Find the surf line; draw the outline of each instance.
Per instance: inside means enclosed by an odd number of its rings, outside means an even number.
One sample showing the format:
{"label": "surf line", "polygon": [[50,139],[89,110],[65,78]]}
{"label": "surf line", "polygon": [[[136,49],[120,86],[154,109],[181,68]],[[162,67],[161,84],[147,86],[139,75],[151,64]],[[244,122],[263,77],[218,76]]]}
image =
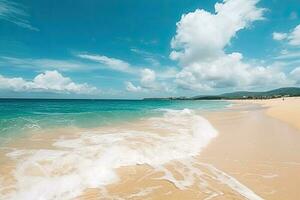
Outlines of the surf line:
{"label": "surf line", "polygon": [[230,187],[230,188],[238,193],[244,197],[250,200],[265,200],[247,187],[238,181],[238,180],[224,172],[218,169],[212,165],[211,164],[203,163],[198,163],[201,165],[207,168],[216,176],[217,180]]}

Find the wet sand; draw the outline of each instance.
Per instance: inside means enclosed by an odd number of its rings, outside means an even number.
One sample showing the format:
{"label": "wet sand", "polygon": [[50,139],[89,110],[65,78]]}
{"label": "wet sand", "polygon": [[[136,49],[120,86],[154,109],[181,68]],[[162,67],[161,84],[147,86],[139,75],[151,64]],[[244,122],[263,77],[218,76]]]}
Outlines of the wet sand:
{"label": "wet sand", "polygon": [[[108,185],[103,189],[95,188],[86,189],[77,199],[178,199],[213,199],[217,200],[226,199],[261,199],[280,200],[285,199],[298,200],[300,196],[299,186],[300,182],[300,129],[297,129],[300,112],[293,107],[299,105],[299,100],[285,100],[285,103],[292,101],[298,105],[290,106],[282,106],[278,100],[274,101],[264,102],[263,106],[249,102],[236,102],[232,108],[221,112],[212,112],[200,113],[216,128],[219,133],[218,137],[214,138],[206,148],[197,156],[178,161],[172,161],[166,164],[163,169],[158,170],[146,165],[140,165],[124,167],[117,169],[119,179],[118,183]],[[58,132],[45,140],[45,134],[35,135],[28,143],[28,138],[12,144],[9,148],[17,148],[26,146],[32,148],[53,148],[52,143],[58,135],[68,137],[78,137],[74,133],[80,131],[74,129],[68,133]],[[0,166],[0,174],[9,174],[13,169],[14,163],[5,159],[5,154],[10,150],[2,151],[0,157],[2,163],[7,164]],[[143,123],[138,127],[143,130]],[[176,179],[175,183],[170,178]],[[293,115],[287,118],[291,112]],[[187,177],[193,181],[187,181]]]}
{"label": "wet sand", "polygon": [[[254,106],[253,107],[246,104],[246,111],[228,112],[220,114],[214,113],[207,116],[214,126],[220,131],[220,135],[201,153],[202,158],[207,158],[208,162],[228,173],[236,178],[264,199],[299,199],[300,195],[299,187],[300,183],[300,134],[300,130],[275,118],[269,117],[269,108],[261,108]],[[283,116],[288,113],[282,112]],[[292,115],[290,119],[294,120]]]}
{"label": "wet sand", "polygon": [[239,104],[257,104],[267,108],[267,109],[266,113],[272,117],[276,118],[285,122],[293,126],[298,129],[300,129],[300,97],[290,97],[286,98],[282,98],[263,100],[240,100],[232,101]]}
{"label": "wet sand", "polygon": [[[216,138],[195,158],[199,164],[198,168],[204,173],[200,177],[199,182],[206,180],[206,186],[201,188],[197,184],[197,180],[192,186],[182,190],[178,189],[170,182],[163,180],[156,180],[161,174],[153,172],[152,167],[142,166],[120,169],[119,173],[122,181],[117,184],[108,186],[106,191],[110,194],[114,194],[115,198],[134,199],[212,199],[220,200],[223,199],[261,199],[280,200],[285,199],[294,200],[298,200],[300,196],[299,186],[300,184],[300,133],[297,129],[267,115],[266,114],[266,108],[246,104],[234,106],[232,110],[224,112],[219,112],[207,113],[204,115],[214,126],[221,134]],[[230,176],[229,179],[234,178],[258,196],[244,195],[240,188],[236,192],[234,187],[230,187],[213,173],[205,164],[212,166]],[[87,193],[81,197],[84,199],[95,199],[103,196],[96,190],[85,191]],[[172,173],[176,174],[176,170],[172,169]]]}
{"label": "wet sand", "polygon": [[[300,196],[300,192],[298,188],[300,184],[300,137],[299,130],[283,122],[268,116],[266,108],[249,104],[235,105],[231,111],[221,112],[206,113],[205,116],[214,126],[220,133],[196,159],[198,163],[206,163],[211,165],[233,177],[246,186],[263,199],[293,199],[297,200]],[[159,174],[153,172],[150,167],[144,166],[139,166],[132,168],[126,168],[119,170],[120,176],[122,181],[117,184],[109,186],[107,192],[121,198],[130,199],[245,199],[245,197],[217,179],[216,177],[210,178],[207,176],[212,176],[211,172],[207,172],[204,166],[199,167],[203,172],[209,186],[205,188],[199,188],[195,184],[187,189],[181,190],[175,187],[171,182],[155,180]],[[99,197],[102,196],[96,190],[87,192],[84,199]],[[136,195],[142,193],[144,190],[143,197]],[[148,188],[149,193],[145,193],[145,188]]]}

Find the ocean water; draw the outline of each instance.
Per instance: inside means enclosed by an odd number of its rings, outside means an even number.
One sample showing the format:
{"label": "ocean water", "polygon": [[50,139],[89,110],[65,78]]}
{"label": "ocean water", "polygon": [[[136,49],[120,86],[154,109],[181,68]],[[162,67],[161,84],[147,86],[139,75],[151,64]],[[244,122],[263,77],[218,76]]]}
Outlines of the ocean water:
{"label": "ocean water", "polygon": [[[157,100],[153,101],[113,100],[1,100],[1,133],[3,138],[15,137],[10,142],[14,143],[23,132],[38,131],[43,129],[54,130],[58,127],[68,130],[68,127],[84,127],[70,137],[69,132],[64,135],[64,130],[56,137],[50,140],[42,134],[33,140],[27,135],[28,139],[11,146],[4,143],[0,149],[0,199],[23,200],[41,199],[45,200],[74,199],[84,194],[87,189],[91,188],[98,189],[102,195],[100,199],[132,199],[132,195],[142,199],[151,192],[155,192],[153,188],[141,188],[137,194],[126,194],[122,197],[108,192],[106,187],[112,184],[117,184],[123,180],[116,171],[123,167],[149,166],[152,170],[147,174],[140,174],[142,179],[156,173],[156,180],[164,180],[170,182],[179,190],[188,190],[193,186],[206,195],[208,199],[223,195],[222,191],[212,185],[224,185],[248,199],[262,199],[249,189],[222,171],[209,164],[199,162],[196,158],[219,132],[202,116],[200,112],[223,109],[231,104],[221,101],[179,101]],[[164,187],[157,184],[155,188]],[[122,125],[124,121],[130,122]],[[180,177],[176,176],[179,172]]]}
{"label": "ocean water", "polygon": [[85,128],[89,128],[112,124],[123,121],[129,121],[145,117],[161,115],[168,109],[180,110],[184,109],[207,110],[220,109],[226,107],[230,103],[223,101],[195,101],[149,100],[66,100],[32,99],[0,99],[0,137],[3,136],[18,135],[25,131],[36,130],[47,128],[64,127],[73,126]]}

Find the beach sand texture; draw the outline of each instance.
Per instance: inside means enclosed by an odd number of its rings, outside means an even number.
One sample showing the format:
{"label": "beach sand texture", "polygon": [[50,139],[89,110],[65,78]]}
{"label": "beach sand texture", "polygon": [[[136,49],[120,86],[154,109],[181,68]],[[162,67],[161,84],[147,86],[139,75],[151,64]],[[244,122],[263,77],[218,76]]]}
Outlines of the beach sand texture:
{"label": "beach sand texture", "polygon": [[[121,182],[108,187],[108,192],[126,199],[221,199],[268,199],[273,200],[292,199],[297,200],[300,196],[300,192],[298,187],[300,183],[300,158],[299,154],[300,150],[300,131],[276,119],[270,118],[265,114],[266,110],[257,106],[247,104],[240,107],[236,106],[233,111],[223,112],[207,113],[205,116],[220,132],[219,136],[212,141],[196,158],[196,163],[199,163],[198,168],[203,174],[198,175],[199,179],[192,186],[182,190],[176,188],[172,182],[165,181],[154,179],[160,176],[144,165],[137,168],[125,168],[120,171]],[[88,191],[84,199],[88,199],[97,196],[97,192]],[[173,168],[172,172],[180,178],[178,170]],[[207,181],[204,187],[199,186],[202,180]],[[241,184],[247,188],[245,188],[239,184],[235,185],[233,179],[237,180]],[[146,194],[144,197],[138,196],[138,194]],[[137,194],[128,197],[128,194]],[[222,176],[225,172],[228,176]]]}
{"label": "beach sand texture", "polygon": [[281,120],[293,126],[298,129],[300,129],[300,98],[298,97],[290,97],[288,98],[283,98],[264,100],[255,100],[245,101],[248,103],[254,103],[259,104],[267,108],[267,114],[273,117]]}

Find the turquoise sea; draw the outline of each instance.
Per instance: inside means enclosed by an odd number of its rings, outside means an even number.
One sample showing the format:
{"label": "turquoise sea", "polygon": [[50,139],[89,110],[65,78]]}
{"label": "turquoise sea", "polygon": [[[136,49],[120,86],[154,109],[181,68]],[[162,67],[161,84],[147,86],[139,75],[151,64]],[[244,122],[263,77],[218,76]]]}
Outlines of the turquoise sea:
{"label": "turquoise sea", "polygon": [[226,107],[230,103],[223,101],[207,101],[173,100],[81,100],[35,99],[0,99],[0,136],[16,135],[29,130],[36,130],[45,128],[60,127],[74,126],[86,128],[112,124],[118,122],[132,120],[149,116],[153,116],[162,114],[167,109],[181,110],[186,108],[196,110],[212,110]]}
{"label": "turquoise sea", "polygon": [[[122,182],[122,178],[116,171],[123,167],[136,167],[142,165],[150,166],[150,171],[142,175],[139,180],[154,174],[161,179],[172,183],[181,190],[209,177],[214,182],[224,175],[206,164],[200,163],[195,159],[210,142],[214,138],[218,136],[219,132],[201,113],[225,108],[231,103],[224,101],[160,100],[73,100],[19,99],[0,99],[0,106],[0,199],[14,200],[19,199],[25,200],[40,199],[50,200],[57,199],[76,199],[85,193],[87,189],[93,188],[99,190],[104,199],[133,199],[129,196],[122,198],[116,198],[115,194],[104,192],[109,185]],[[221,184],[232,185],[228,178],[222,178]],[[244,191],[244,185],[234,184],[236,190]],[[142,188],[140,194],[148,194],[150,188]],[[180,178],[176,178],[171,169],[176,169],[176,173],[180,173]],[[203,171],[210,171],[209,176],[201,171],[201,167],[208,168]],[[70,127],[77,127],[85,129],[67,129]],[[123,125],[122,122],[130,122]],[[63,128],[58,131],[59,126]]]}

